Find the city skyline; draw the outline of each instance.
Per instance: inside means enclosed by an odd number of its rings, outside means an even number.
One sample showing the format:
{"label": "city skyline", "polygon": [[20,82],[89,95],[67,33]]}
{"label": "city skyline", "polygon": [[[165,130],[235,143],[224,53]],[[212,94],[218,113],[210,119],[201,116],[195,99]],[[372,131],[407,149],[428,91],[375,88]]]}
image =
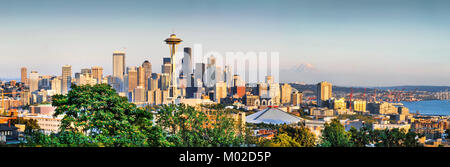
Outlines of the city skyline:
{"label": "city skyline", "polygon": [[[386,8],[386,1],[359,4],[354,1],[346,1],[342,3],[323,3],[306,1],[282,3],[274,3],[266,1],[254,4],[248,2],[202,2],[177,2],[172,5],[176,12],[162,11],[157,7],[171,5],[160,2],[153,2],[120,3],[115,1],[109,2],[60,2],[44,1],[43,3],[25,2],[16,2],[8,3],[0,8],[4,13],[0,20],[6,23],[1,29],[0,48],[4,53],[0,74],[0,79],[13,78],[20,78],[20,67],[27,67],[29,71],[37,71],[41,74],[61,75],[61,67],[66,64],[72,65],[72,72],[98,65],[104,68],[104,75],[112,75],[111,52],[126,46],[127,57],[126,66],[136,66],[148,59],[152,65],[152,71],[159,72],[163,57],[169,57],[166,44],[160,41],[173,31],[186,40],[178,48],[191,47],[195,44],[203,44],[205,51],[245,51],[280,51],[280,75],[280,82],[302,82],[313,84],[323,81],[329,81],[335,85],[350,86],[376,86],[421,85],[450,86],[450,77],[442,74],[450,72],[450,47],[450,24],[440,22],[449,17],[449,12],[445,10],[449,3],[441,1],[423,4],[418,1],[397,1]],[[124,13],[104,12],[120,5],[125,9]],[[34,5],[38,6],[34,14],[25,10]],[[67,17],[71,18],[70,22],[66,21]]]}

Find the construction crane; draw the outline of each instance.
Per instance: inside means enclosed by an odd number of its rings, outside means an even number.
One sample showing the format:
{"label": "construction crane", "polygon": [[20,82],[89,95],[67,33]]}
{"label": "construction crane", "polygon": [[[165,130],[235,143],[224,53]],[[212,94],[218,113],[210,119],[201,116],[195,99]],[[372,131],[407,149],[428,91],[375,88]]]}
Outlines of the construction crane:
{"label": "construction crane", "polygon": [[366,88],[364,88],[363,98],[366,102],[367,101],[366,96]]}
{"label": "construction crane", "polygon": [[374,93],[373,96],[374,102],[376,102],[377,94],[377,89],[374,89]]}
{"label": "construction crane", "polygon": [[349,110],[352,111],[352,102],[353,92],[353,88],[351,88],[351,92],[349,98]]}

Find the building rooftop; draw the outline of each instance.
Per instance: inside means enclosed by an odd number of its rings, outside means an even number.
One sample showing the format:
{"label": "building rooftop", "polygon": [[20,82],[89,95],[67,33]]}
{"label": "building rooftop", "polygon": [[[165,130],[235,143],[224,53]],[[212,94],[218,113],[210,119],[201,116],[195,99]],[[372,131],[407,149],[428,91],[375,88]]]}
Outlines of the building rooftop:
{"label": "building rooftop", "polygon": [[302,118],[293,115],[283,111],[277,108],[270,107],[255,113],[247,116],[246,118],[246,122],[249,123],[257,123],[276,124],[290,124],[299,122],[303,120]]}

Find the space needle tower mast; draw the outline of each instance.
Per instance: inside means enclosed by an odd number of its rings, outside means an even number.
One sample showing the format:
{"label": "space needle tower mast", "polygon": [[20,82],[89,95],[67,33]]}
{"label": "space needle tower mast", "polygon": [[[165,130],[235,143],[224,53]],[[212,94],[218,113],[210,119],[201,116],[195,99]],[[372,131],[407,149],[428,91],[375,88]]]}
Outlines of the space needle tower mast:
{"label": "space needle tower mast", "polygon": [[176,99],[178,95],[177,92],[177,78],[175,74],[175,59],[176,45],[180,44],[183,41],[179,38],[177,38],[175,34],[171,34],[169,38],[165,39],[165,42],[169,45],[171,58],[171,69],[169,75],[171,79],[170,78],[169,89],[169,96],[174,99]]}

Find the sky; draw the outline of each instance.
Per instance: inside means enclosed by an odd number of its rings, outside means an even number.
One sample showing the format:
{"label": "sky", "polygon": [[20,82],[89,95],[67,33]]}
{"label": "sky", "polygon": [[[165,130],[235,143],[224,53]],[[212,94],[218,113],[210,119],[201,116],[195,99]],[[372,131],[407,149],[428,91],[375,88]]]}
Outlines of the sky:
{"label": "sky", "polygon": [[202,44],[204,52],[213,51],[224,53],[229,51],[242,52],[257,51],[280,52],[280,82],[302,82],[312,84],[322,81],[329,81],[335,85],[348,86],[436,85],[443,86],[450,86],[450,9],[450,1],[440,0],[306,0],[229,0],[213,1],[207,0],[135,1],[131,0],[123,1],[46,0],[34,1],[0,0],[0,78],[20,78],[20,67],[27,67],[29,71],[34,70],[42,74],[61,75],[61,67],[66,64],[72,65],[72,72],[79,72],[81,68],[88,68],[94,66],[102,66],[106,75],[112,74],[112,51],[126,48],[126,66],[139,66],[146,60],[151,61],[153,72],[161,72],[162,57],[169,56],[169,49],[163,41],[174,31],[183,40],[181,47],[191,47],[195,44]]}

